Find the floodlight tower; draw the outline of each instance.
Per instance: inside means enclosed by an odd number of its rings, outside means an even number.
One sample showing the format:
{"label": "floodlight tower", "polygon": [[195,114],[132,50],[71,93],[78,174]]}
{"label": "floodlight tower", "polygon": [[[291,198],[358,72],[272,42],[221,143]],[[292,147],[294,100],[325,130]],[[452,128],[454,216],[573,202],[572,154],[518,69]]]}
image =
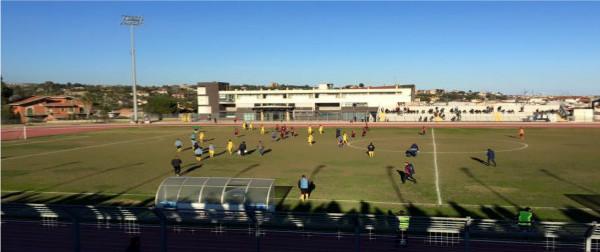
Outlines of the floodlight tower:
{"label": "floodlight tower", "polygon": [[136,79],[136,71],[134,41],[134,26],[138,26],[142,25],[143,17],[141,16],[135,16],[123,15],[121,25],[129,25],[131,32],[131,53],[132,61],[133,85],[133,89],[134,121],[136,124],[138,121],[137,102]]}

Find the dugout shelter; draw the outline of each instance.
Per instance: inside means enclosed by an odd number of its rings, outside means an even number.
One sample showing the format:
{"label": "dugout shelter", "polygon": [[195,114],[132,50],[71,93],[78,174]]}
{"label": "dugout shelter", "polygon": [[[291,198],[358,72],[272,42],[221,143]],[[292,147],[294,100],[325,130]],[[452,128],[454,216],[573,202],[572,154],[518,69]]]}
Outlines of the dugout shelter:
{"label": "dugout shelter", "polygon": [[157,191],[155,199],[155,207],[160,208],[182,209],[197,210],[220,210],[239,211],[256,210],[273,212],[275,210],[274,197],[274,179],[250,178],[197,177],[170,177],[163,180]]}

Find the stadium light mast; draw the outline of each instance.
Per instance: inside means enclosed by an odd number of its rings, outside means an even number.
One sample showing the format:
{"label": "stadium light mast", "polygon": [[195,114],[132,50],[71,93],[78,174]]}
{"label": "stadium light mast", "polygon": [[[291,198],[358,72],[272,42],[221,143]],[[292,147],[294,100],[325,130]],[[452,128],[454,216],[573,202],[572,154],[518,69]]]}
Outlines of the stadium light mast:
{"label": "stadium light mast", "polygon": [[134,37],[134,26],[138,26],[142,25],[143,17],[141,16],[135,16],[123,15],[121,25],[129,25],[131,32],[131,53],[132,61],[133,89],[134,116],[134,122],[137,123],[138,121],[137,100],[136,81],[136,67],[135,60]]}

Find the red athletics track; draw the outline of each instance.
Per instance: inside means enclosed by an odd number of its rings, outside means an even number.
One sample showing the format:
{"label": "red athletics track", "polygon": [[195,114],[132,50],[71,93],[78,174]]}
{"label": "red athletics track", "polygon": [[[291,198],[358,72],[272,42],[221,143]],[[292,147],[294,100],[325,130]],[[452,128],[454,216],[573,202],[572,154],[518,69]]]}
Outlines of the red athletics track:
{"label": "red athletics track", "polygon": [[[482,127],[491,128],[517,128],[521,127],[530,128],[541,127],[548,128],[552,127],[561,128],[600,128],[600,123],[542,123],[526,122],[522,123],[508,122],[487,123],[443,122],[428,122],[416,123],[412,122],[408,123],[394,122],[379,122],[375,123],[368,123],[368,127],[387,127],[420,128],[423,126],[430,128],[478,128]],[[42,136],[67,134],[103,130],[130,127],[148,127],[171,126],[190,126],[194,125],[205,126],[232,126],[239,125],[242,123],[225,122],[216,124],[214,123],[198,123],[159,123],[134,125],[130,124],[104,124],[57,126],[30,126],[26,128],[28,138]],[[266,122],[262,123],[254,122],[257,127],[262,124],[269,126],[273,126],[277,124],[283,125],[306,126],[311,125],[316,126],[321,124],[327,127],[357,127],[362,128],[365,124],[361,122],[352,123],[336,121],[337,122],[317,122],[313,123],[303,122]],[[13,127],[2,127],[1,134],[1,140],[22,139],[24,134],[22,125]]]}
{"label": "red athletics track", "polygon": [[[74,251],[74,226],[68,222],[56,222],[51,226],[43,226],[41,222],[6,220],[2,220],[2,241],[1,248],[3,252],[35,252],[40,251],[51,252]],[[233,229],[224,229],[217,233],[215,229],[205,228],[186,228],[169,226],[166,231],[167,241],[167,250],[181,252],[192,251],[217,252],[256,251],[256,243],[253,230]],[[339,235],[335,233],[312,233],[297,231],[276,231],[262,229],[260,239],[260,252],[304,252],[309,251],[340,252],[355,251],[356,240],[352,234]],[[107,226],[102,224],[81,224],[79,229],[80,251],[95,252],[124,251],[133,234],[126,233],[122,226],[114,225]],[[359,243],[360,251],[367,252],[374,251],[417,251],[424,252],[447,251],[457,252],[464,251],[465,244],[457,240],[453,245],[447,242],[431,243],[423,237],[409,237],[409,246],[399,249],[394,247],[395,240],[393,236],[370,236],[363,232]],[[582,251],[582,245],[576,246],[572,245],[556,244],[554,248],[546,248],[544,243],[497,242],[491,241],[471,240],[469,248],[473,251],[511,252],[518,251]],[[136,230],[141,239],[141,251],[148,252],[161,251],[160,227],[156,226],[138,226]]]}

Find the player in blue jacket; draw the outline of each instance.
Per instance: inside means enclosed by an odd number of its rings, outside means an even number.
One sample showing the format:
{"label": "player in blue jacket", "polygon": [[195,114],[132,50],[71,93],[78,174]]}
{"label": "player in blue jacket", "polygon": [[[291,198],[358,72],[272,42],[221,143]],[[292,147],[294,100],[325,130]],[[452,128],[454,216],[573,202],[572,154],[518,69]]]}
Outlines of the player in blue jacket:
{"label": "player in blue jacket", "polygon": [[495,153],[492,149],[488,149],[487,152],[487,166],[489,166],[492,162],[494,167],[495,165],[496,167],[495,157]]}
{"label": "player in blue jacket", "polygon": [[196,161],[199,162],[200,162],[202,158],[202,154],[203,152],[202,148],[196,148],[194,152],[196,157]]}
{"label": "player in blue jacket", "polygon": [[298,182],[298,187],[300,188],[301,194],[300,199],[303,201],[308,200],[309,194],[309,180],[304,176],[306,175],[302,175],[300,180]]}
{"label": "player in blue jacket", "polygon": [[180,139],[177,139],[175,142],[176,150],[179,152],[183,151],[182,150],[182,143]]}

